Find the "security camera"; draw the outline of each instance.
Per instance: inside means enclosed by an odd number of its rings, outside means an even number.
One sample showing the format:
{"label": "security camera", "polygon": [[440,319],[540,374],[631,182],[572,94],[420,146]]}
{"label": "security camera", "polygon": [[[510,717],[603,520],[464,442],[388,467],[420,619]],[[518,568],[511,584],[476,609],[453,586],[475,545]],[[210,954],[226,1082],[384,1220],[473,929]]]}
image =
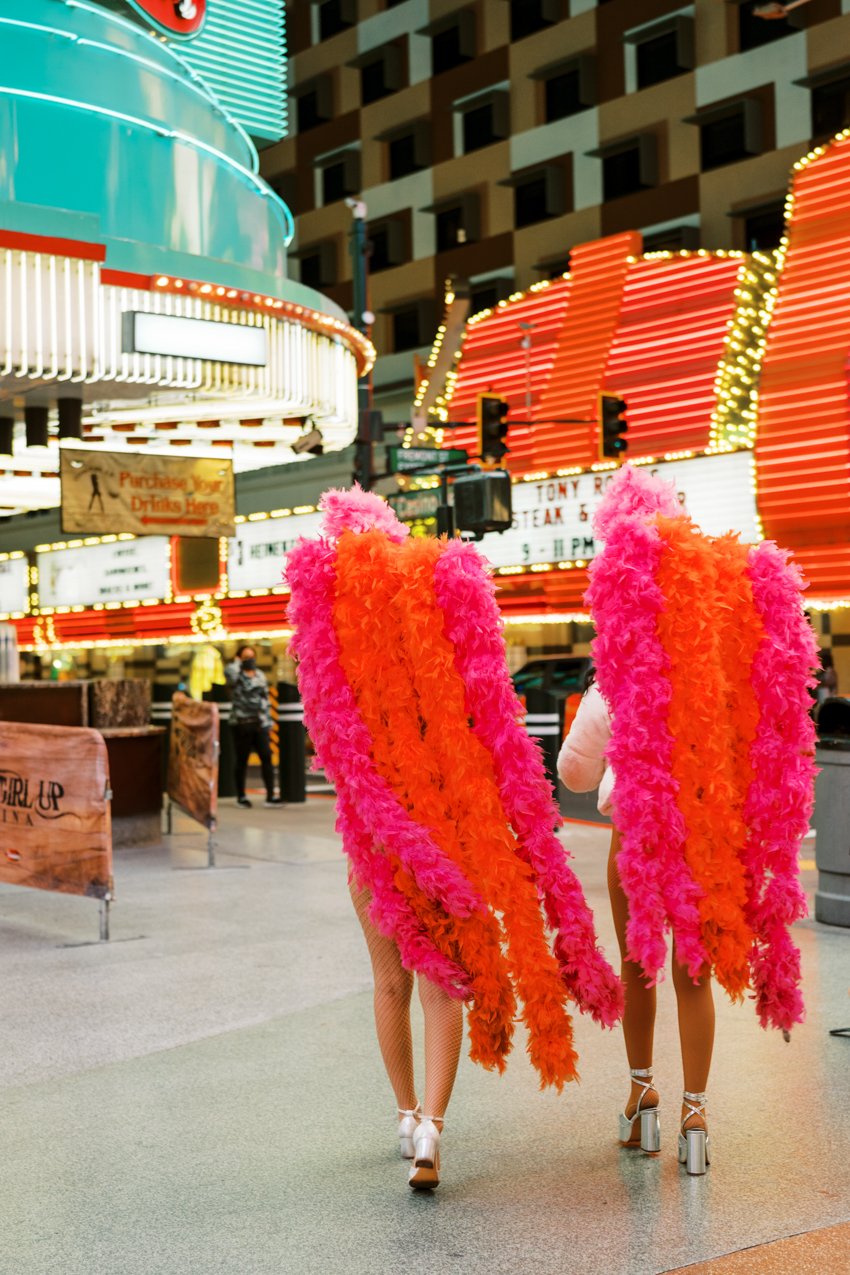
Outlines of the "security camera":
{"label": "security camera", "polygon": [[323,437],[319,429],[312,427],[291,444],[292,451],[297,454],[307,453],[315,455],[322,455],[324,450],[323,443]]}

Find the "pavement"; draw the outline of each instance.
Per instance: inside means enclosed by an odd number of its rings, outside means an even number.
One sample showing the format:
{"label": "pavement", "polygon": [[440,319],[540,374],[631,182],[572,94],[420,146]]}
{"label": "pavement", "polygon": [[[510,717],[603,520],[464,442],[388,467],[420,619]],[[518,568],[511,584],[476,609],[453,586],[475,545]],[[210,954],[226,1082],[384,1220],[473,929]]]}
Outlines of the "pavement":
{"label": "pavement", "polygon": [[[850,932],[803,922],[795,930],[803,952],[808,1018],[789,1043],[758,1028],[751,1005],[732,1006],[718,993],[718,1043],[710,1090],[713,1163],[705,1179],[688,1179],[675,1160],[675,1119],[681,1084],[672,986],[662,988],[655,1062],[662,1099],[662,1154],[652,1159],[616,1148],[616,1117],[628,1086],[620,1031],[604,1032],[580,1016],[575,1024],[583,1079],[562,1095],[539,1091],[520,1044],[501,1079],[463,1059],[444,1137],[442,1184],[434,1195],[410,1193],[395,1136],[394,1101],[383,1073],[372,1026],[370,969],[363,940],[351,908],[331,800],[313,796],[306,805],[244,811],[223,803],[215,869],[206,869],[205,834],[180,815],[169,843],[116,854],[112,940],[99,944],[95,901],[0,887],[0,1066],[5,1083],[0,1119],[0,1274],[5,1275],[547,1275],[653,1275],[685,1268],[699,1275],[748,1275],[775,1272],[850,1275],[850,1039],[829,1036],[829,1029],[850,1025]],[[572,822],[564,830],[609,954],[615,943],[605,893],[606,829]],[[415,1011],[416,1047],[421,1058],[421,1024]],[[810,856],[805,884],[815,888]]]}

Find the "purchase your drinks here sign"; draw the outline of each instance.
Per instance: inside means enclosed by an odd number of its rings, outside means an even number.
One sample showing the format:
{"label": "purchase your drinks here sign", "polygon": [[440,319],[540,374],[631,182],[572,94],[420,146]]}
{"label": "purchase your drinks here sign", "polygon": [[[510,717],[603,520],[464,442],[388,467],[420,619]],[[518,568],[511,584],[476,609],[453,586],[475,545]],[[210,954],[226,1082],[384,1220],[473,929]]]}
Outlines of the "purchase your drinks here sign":
{"label": "purchase your drinks here sign", "polygon": [[109,452],[67,447],[61,450],[60,464],[62,528],[65,533],[96,535],[126,533],[140,536],[167,535],[211,537],[233,535],[235,528],[235,499],[232,461],[217,458],[164,456],[156,453]]}

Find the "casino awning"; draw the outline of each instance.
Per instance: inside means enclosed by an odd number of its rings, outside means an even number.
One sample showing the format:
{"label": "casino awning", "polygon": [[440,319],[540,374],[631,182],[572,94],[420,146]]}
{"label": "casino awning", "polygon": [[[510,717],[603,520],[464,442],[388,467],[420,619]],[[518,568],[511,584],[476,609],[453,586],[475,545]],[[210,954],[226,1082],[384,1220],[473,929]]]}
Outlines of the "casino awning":
{"label": "casino awning", "polygon": [[[58,452],[63,436],[115,450],[157,447],[178,453],[231,453],[237,470],[298,459],[291,444],[315,428],[327,452],[345,447],[357,431],[357,380],[371,364],[375,350],[331,301],[285,276],[292,221],[287,205],[258,176],[257,150],[243,128],[199,75],[163,41],[104,6],[60,0],[6,0],[0,18],[5,71],[0,89],[0,474],[0,515],[58,504]],[[41,419],[41,430],[26,429],[34,408]]]}

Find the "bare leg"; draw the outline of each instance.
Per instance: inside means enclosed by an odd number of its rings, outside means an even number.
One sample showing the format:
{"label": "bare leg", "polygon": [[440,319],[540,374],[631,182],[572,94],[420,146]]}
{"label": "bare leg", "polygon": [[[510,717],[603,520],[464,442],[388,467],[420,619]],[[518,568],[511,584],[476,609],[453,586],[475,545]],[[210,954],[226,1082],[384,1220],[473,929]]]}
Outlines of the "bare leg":
{"label": "bare leg", "polygon": [[[648,1069],[652,1068],[656,1004],[656,990],[654,986],[648,988],[641,967],[626,958],[626,932],[628,920],[628,902],[621,883],[616,861],[616,856],[620,848],[620,837],[616,828],[613,832],[608,867],[608,885],[614,923],[621,954],[621,975],[625,990],[625,1009],[622,1021],[624,1037],[629,1065],[634,1069]],[[629,1100],[625,1109],[627,1116],[632,1116],[643,1089],[633,1080]],[[644,1105],[651,1105],[657,1101],[657,1094],[652,1090],[647,1093]],[[637,1128],[633,1140],[639,1141],[640,1132]]]}
{"label": "bare leg", "polygon": [[418,980],[419,994],[423,1009],[425,1033],[425,1091],[424,1114],[433,1117],[439,1129],[453,1089],[463,1036],[463,1007],[461,1002],[448,996],[443,990],[422,976]]}
{"label": "bare leg", "polygon": [[398,1109],[411,1110],[416,1107],[410,1015],[410,1007],[413,985],[413,975],[403,967],[396,944],[379,933],[368,917],[368,908],[371,898],[368,890],[360,890],[352,881],[350,888],[353,902],[367,942],[374,976],[374,1011],[378,1040],[386,1071],[394,1092]]}
{"label": "bare leg", "polygon": [[[710,973],[705,969],[696,985],[685,968],[676,959],[674,950],[673,979],[677,1000],[679,1031],[683,1065],[684,1089],[692,1093],[704,1093],[707,1087],[715,1034],[715,1013]],[[687,1121],[687,1128],[706,1127],[703,1117],[691,1115]],[[683,1104],[682,1119],[689,1113]]]}

